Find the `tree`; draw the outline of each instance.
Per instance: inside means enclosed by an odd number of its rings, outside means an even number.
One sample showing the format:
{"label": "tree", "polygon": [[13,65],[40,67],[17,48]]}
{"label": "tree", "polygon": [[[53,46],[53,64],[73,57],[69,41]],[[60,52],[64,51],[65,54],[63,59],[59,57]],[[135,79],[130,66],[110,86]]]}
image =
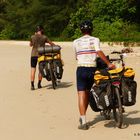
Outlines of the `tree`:
{"label": "tree", "polygon": [[73,39],[79,37],[80,35],[78,24],[79,23],[86,18],[90,19],[93,23],[94,27],[95,27],[93,33],[94,35],[99,37],[104,41],[111,41],[118,40],[118,41],[135,39],[136,38],[132,32],[135,31],[139,33],[136,33],[140,35],[140,33],[138,31],[138,26],[137,24],[139,21],[138,13],[139,11],[137,4],[138,4],[138,0],[108,0],[104,1],[96,0],[90,0],[87,4],[87,5],[80,8],[79,9],[76,13],[72,14],[71,13],[71,18],[69,23],[67,27],[63,33],[68,35],[68,37]]}
{"label": "tree", "polygon": [[[28,39],[35,30],[36,25],[40,24],[45,27],[46,34],[50,37],[61,37],[61,39],[73,39],[80,36],[79,23],[83,20],[89,18],[93,23],[95,28],[93,32],[95,35],[101,37],[102,40],[118,40],[124,37],[128,40],[134,36],[133,38],[139,38],[140,22],[140,0],[103,0],[105,1],[97,0],[40,0],[0,0],[0,38],[17,39]],[[135,31],[138,37],[136,37],[132,31]]]}

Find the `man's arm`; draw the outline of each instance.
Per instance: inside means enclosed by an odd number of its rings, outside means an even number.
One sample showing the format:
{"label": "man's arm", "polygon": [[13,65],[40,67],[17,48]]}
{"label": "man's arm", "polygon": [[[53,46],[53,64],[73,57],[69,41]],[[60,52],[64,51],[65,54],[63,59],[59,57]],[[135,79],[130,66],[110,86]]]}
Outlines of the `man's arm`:
{"label": "man's arm", "polygon": [[31,48],[33,45],[32,41],[31,40],[29,44]]}
{"label": "man's arm", "polygon": [[77,56],[75,48],[74,51],[75,58],[77,61]]}
{"label": "man's arm", "polygon": [[46,37],[46,43],[49,43],[51,46],[56,45]]}
{"label": "man's arm", "polygon": [[52,41],[48,40],[47,43],[48,43],[52,46],[55,45]]}
{"label": "man's arm", "polygon": [[104,53],[100,50],[101,51],[97,51],[97,55],[107,64],[110,69],[114,69],[115,67],[115,65],[109,62],[109,61],[106,57]]}
{"label": "man's arm", "polygon": [[33,46],[32,37],[32,35],[30,41],[29,46],[32,47]]}
{"label": "man's arm", "polygon": [[75,48],[76,44],[74,40],[73,43],[72,47],[74,52],[75,59],[77,60],[77,58],[76,47]]}

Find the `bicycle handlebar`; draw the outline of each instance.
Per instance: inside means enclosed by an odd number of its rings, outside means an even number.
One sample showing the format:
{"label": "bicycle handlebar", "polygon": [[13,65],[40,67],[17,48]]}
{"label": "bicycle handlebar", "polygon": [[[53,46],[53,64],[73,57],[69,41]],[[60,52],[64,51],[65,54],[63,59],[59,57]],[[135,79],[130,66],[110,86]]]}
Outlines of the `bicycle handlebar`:
{"label": "bicycle handlebar", "polygon": [[117,58],[113,59],[109,59],[109,61],[120,61],[118,60],[122,61],[122,59],[120,58]]}
{"label": "bicycle handlebar", "polygon": [[110,53],[113,54],[118,54],[120,58],[113,58],[109,60],[111,61],[123,61],[123,59],[124,53],[123,53],[119,51],[114,51]]}
{"label": "bicycle handlebar", "polygon": [[118,51],[115,51],[111,52],[111,54],[121,54],[123,53]]}
{"label": "bicycle handlebar", "polygon": [[119,61],[117,62],[121,61],[122,63],[123,68],[125,65],[123,58],[124,58],[124,53],[123,53],[119,51],[114,51],[110,53],[113,54],[118,54],[119,58],[110,58],[109,60],[110,62]]}

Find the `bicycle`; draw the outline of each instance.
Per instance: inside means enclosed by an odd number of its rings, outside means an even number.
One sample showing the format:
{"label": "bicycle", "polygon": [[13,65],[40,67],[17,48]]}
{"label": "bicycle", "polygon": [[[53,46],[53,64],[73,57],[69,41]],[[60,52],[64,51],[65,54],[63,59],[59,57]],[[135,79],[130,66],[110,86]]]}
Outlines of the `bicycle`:
{"label": "bicycle", "polygon": [[56,89],[57,84],[57,80],[62,78],[63,70],[62,66],[63,66],[61,58],[60,49],[62,48],[59,46],[47,46],[47,45],[44,47],[40,47],[38,50],[39,54],[41,55],[38,59],[39,65],[39,69],[43,77],[47,79],[47,80],[52,82],[52,85],[53,89]]}
{"label": "bicycle", "polygon": [[[109,120],[110,118],[111,110],[113,113],[113,117],[116,123],[116,126],[119,128],[121,128],[123,123],[123,118],[124,108],[122,102],[122,96],[120,90],[121,92],[121,83],[123,70],[125,69],[125,64],[123,58],[124,54],[120,53],[122,52],[117,52],[115,51],[110,54],[119,54],[119,58],[113,58],[108,60],[113,63],[114,62],[122,63],[121,65],[122,67],[120,71],[121,72],[112,72],[112,73],[107,69],[105,69],[103,70],[104,76],[101,77],[105,80],[103,80],[102,85],[101,85],[93,86],[93,90],[92,88],[90,94],[90,98],[89,102],[91,107],[93,111],[100,111],[101,115],[102,115],[106,118],[105,119]],[[103,91],[102,87],[103,89],[103,85],[106,89],[109,84],[110,86],[110,91],[108,91],[112,94],[108,97],[107,95],[104,95],[105,100],[104,103],[105,108],[99,104],[99,102],[103,104],[103,102],[104,101],[99,101],[99,98],[95,92],[97,89],[99,93],[100,92],[104,92],[104,94],[107,94],[106,91]],[[94,75],[98,77],[97,78],[95,81],[99,78],[99,74],[101,73],[96,74]],[[94,98],[96,103],[95,103],[92,101],[93,99],[91,95],[92,94]],[[103,96],[102,99],[103,100]]]}
{"label": "bicycle", "polygon": [[[122,128],[123,120],[123,113],[125,112],[124,109],[123,105],[122,104],[122,96],[120,92],[121,89],[120,89],[122,77],[121,73],[120,74],[118,74],[116,78],[110,78],[111,83],[113,92],[112,92],[113,108],[112,107],[113,111],[113,115],[116,123],[116,125],[118,128]],[[111,63],[112,62],[119,62],[119,64],[121,60],[122,64],[122,70],[121,72],[124,70],[125,66],[124,59],[123,61],[124,54],[123,54],[120,52],[115,51],[110,54],[119,54],[119,56],[120,58],[109,59]],[[108,76],[111,77],[111,76],[112,75]],[[107,110],[106,112],[108,112]]]}

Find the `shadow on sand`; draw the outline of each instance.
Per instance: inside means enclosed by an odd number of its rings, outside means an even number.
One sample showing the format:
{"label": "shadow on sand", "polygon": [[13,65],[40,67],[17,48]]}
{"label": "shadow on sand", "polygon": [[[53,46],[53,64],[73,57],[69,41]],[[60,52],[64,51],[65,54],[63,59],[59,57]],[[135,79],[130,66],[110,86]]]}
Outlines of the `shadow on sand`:
{"label": "shadow on sand", "polygon": [[[61,82],[57,84],[56,89],[61,88],[67,88],[73,85],[73,83],[71,82]],[[43,88],[52,89],[52,84],[47,84],[49,85],[43,86]]]}
{"label": "shadow on sand", "polygon": [[[133,111],[126,113],[123,114],[123,124],[122,129],[124,129],[128,127],[130,125],[136,125],[140,124],[140,117],[135,118],[129,117],[129,116],[139,113],[140,111],[136,110],[134,111]],[[87,125],[92,126],[97,123],[103,121],[105,122],[104,126],[110,128],[116,128],[115,122],[113,118],[113,116],[111,113],[111,119],[109,120],[105,120],[103,116],[100,115],[100,112],[99,115],[95,116],[97,117],[95,118],[91,121],[87,123],[89,124]]]}

